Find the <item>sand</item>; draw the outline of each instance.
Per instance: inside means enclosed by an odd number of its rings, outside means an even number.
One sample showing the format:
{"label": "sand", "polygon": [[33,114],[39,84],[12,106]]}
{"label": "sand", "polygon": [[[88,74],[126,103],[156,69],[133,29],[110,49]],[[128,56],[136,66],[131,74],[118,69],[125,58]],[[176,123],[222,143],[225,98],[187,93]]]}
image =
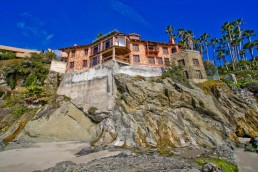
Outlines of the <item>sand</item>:
{"label": "sand", "polygon": [[117,151],[115,152],[110,152],[106,150],[79,157],[76,157],[74,154],[81,150],[81,149],[90,146],[86,143],[72,142],[53,142],[51,143],[38,143],[33,145],[29,148],[25,148],[9,150],[0,152],[0,171],[3,172],[25,172],[37,170],[42,170],[56,165],[56,163],[64,161],[71,161],[77,163],[86,163],[92,160],[115,155],[121,153]]}
{"label": "sand", "polygon": [[235,152],[235,156],[234,154],[239,170],[239,172],[257,172],[258,170],[258,154],[256,153],[250,152],[246,152],[242,149],[237,149]]}

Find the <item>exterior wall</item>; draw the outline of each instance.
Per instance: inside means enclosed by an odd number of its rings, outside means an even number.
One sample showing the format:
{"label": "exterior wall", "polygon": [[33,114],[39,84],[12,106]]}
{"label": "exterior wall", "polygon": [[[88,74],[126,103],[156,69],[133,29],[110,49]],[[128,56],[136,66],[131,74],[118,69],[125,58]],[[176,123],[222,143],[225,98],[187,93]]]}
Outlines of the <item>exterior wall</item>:
{"label": "exterior wall", "polygon": [[62,73],[64,74],[66,70],[66,63],[65,62],[57,61],[52,60],[51,63],[51,65],[50,70],[55,72]]}
{"label": "exterior wall", "polygon": [[[134,65],[156,66],[166,66],[165,63],[165,58],[170,59],[170,55],[172,54],[172,48],[175,47],[179,52],[178,46],[176,45],[154,42],[146,41],[142,41],[138,39],[135,39],[130,41],[128,37],[122,34],[123,35],[118,35],[118,38],[119,37],[123,37],[130,42],[129,45],[130,52],[120,55],[114,54],[118,57],[120,57],[120,59],[124,59],[125,57],[129,56],[130,62],[125,61],[125,63],[128,63]],[[68,52],[67,68],[66,66],[67,71],[81,71],[88,70],[90,67],[90,56],[92,59],[91,53],[92,49],[91,48],[99,44],[100,44],[102,48],[102,43],[109,39],[113,37],[113,38],[117,37],[115,34],[108,36],[104,39],[98,41],[93,44],[88,45],[81,47],[83,46],[79,46],[69,47],[68,49],[69,54]],[[148,43],[146,42],[149,42],[158,48],[159,51],[158,54],[148,54],[146,48]],[[133,61],[133,56],[135,55],[139,55],[140,61],[139,63]],[[155,63],[156,64],[149,64],[148,57],[154,57]],[[135,44],[139,45],[139,51],[133,51],[133,45]],[[168,49],[168,54],[163,54],[163,47],[167,47]],[[83,67],[83,60],[87,60],[88,65],[86,66],[88,67]],[[99,50],[101,51],[98,55],[101,57],[106,51]],[[158,64],[158,58],[162,58],[162,60],[163,64]],[[84,55],[84,49],[87,48],[88,50],[88,55]],[[72,50],[76,50],[75,56],[73,58],[72,54]],[[74,62],[74,66],[73,68],[69,67],[71,62]],[[115,39],[113,39],[112,45],[115,45]],[[101,61],[100,59],[100,63],[102,63]]]}
{"label": "exterior wall", "polygon": [[[66,69],[69,70],[75,70],[73,71],[80,70],[85,70],[89,69],[90,60],[89,59],[91,51],[89,47],[88,50],[88,55],[85,55],[85,54],[84,50],[88,48],[76,48],[75,46],[74,51],[75,49],[75,54],[74,58],[72,55],[72,51],[69,52],[68,58],[67,65]],[[88,64],[87,67],[83,67],[83,60],[87,60]],[[74,62],[74,68],[70,68],[70,62]]]}
{"label": "exterior wall", "polygon": [[114,92],[115,86],[113,76],[120,73],[125,74],[132,76],[140,75],[145,77],[158,76],[162,76],[162,67],[134,66],[135,65],[127,66],[120,66],[114,61],[109,61],[109,62],[95,66],[86,71],[69,71],[65,73],[64,78],[60,85],[58,89],[57,94],[61,95],[65,95],[71,98],[73,103],[77,106],[83,108],[84,111],[87,112],[89,108],[93,106],[102,111],[107,111],[111,110],[114,106],[114,99],[115,97]]}
{"label": "exterior wall", "polygon": [[[189,75],[189,79],[190,79],[194,82],[202,82],[207,80],[207,76],[204,67],[201,55],[198,51],[186,50],[182,50],[178,53],[172,54],[171,57],[171,61],[176,64],[178,65],[178,61],[184,59],[185,64],[186,65],[182,66],[184,71],[187,71]],[[197,76],[197,70],[199,70],[200,71],[202,75],[202,79],[198,79]],[[193,60],[194,59],[198,59],[199,65],[194,65]]]}
{"label": "exterior wall", "polygon": [[[174,47],[178,50],[176,51],[179,52],[178,46],[166,46],[159,45],[157,46],[159,51],[157,55],[151,54],[148,55],[146,52],[146,43],[141,43],[142,42],[138,43],[131,43],[130,46],[131,51],[129,55],[130,55],[130,58],[131,64],[138,65],[156,66],[164,66],[165,60],[163,59],[167,58],[169,60],[172,53],[172,48]],[[133,56],[135,55],[139,55],[140,59],[140,63],[134,62],[133,60]],[[149,64],[148,57],[154,57],[155,61],[155,64]],[[139,45],[139,51],[133,51],[133,45],[135,44]],[[163,47],[167,47],[168,49],[168,54],[163,54]],[[158,58],[162,58],[163,64],[158,64]]]}

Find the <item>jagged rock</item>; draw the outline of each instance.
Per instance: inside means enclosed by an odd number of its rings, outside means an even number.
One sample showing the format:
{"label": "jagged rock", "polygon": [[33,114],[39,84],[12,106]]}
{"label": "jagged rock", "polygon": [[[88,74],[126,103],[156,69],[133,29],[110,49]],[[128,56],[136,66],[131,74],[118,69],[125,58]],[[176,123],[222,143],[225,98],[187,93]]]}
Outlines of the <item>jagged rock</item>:
{"label": "jagged rock", "polygon": [[6,145],[1,139],[0,141],[0,151],[4,150],[4,149]]}
{"label": "jagged rock", "polygon": [[47,86],[58,87],[63,78],[63,75],[59,73],[51,71],[50,71],[45,80],[44,79],[44,84]]}
{"label": "jagged rock", "polygon": [[258,82],[254,82],[256,83],[251,83],[248,87],[249,91],[255,94],[257,94],[258,97]]}
{"label": "jagged rock", "polygon": [[110,113],[109,112],[105,112],[98,111],[94,112],[89,112],[88,111],[87,116],[91,119],[96,123],[99,123],[106,118],[109,117]]}
{"label": "jagged rock", "polygon": [[237,138],[234,132],[236,128],[243,129],[249,133],[253,133],[258,130],[257,107],[254,103],[243,100],[228,90],[227,92],[217,87],[214,95],[205,94],[201,89],[193,85],[193,89],[174,82],[168,78],[161,83],[148,79],[136,80],[129,76],[120,74],[114,76],[116,87],[116,93],[115,106],[109,116],[100,122],[102,133],[92,144],[101,145],[112,144],[117,146],[155,148],[162,151],[167,148],[175,147],[194,146],[206,146],[211,147],[221,145],[226,141],[231,139],[237,142]]}

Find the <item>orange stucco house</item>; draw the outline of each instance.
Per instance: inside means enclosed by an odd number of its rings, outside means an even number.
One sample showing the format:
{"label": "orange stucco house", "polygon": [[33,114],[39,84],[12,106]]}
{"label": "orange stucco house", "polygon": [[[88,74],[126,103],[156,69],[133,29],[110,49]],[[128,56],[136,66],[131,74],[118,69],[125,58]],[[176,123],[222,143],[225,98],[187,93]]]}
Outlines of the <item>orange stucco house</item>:
{"label": "orange stucco house", "polygon": [[179,51],[178,45],[174,44],[173,40],[169,43],[155,42],[151,41],[141,40],[139,34],[134,33],[127,35],[120,32],[114,31],[94,41],[93,43],[79,46],[75,44],[75,45],[71,47],[62,48],[58,49],[68,54],[67,63],[67,70],[75,70],[73,71],[81,70],[85,70],[101,63],[104,63],[110,60],[114,60],[120,63],[128,64],[133,65],[161,66],[168,66],[170,63],[170,57],[172,53],[180,52]]}

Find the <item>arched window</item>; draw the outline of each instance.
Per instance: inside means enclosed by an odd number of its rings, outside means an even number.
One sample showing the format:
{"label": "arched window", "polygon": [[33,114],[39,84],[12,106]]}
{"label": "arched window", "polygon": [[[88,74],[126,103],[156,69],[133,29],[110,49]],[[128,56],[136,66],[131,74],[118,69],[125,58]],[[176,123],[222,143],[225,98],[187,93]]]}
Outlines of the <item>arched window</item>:
{"label": "arched window", "polygon": [[176,53],[177,51],[177,50],[174,46],[172,49],[172,53]]}

